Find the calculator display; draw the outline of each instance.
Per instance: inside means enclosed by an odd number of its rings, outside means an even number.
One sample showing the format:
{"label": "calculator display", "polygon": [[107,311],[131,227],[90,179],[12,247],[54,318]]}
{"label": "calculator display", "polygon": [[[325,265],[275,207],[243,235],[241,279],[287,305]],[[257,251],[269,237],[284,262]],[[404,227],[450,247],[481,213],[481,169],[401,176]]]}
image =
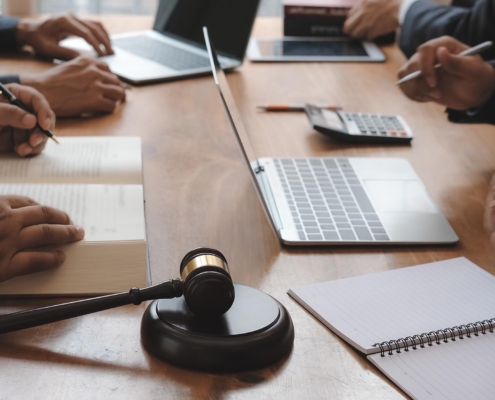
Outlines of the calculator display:
{"label": "calculator display", "polygon": [[335,112],[328,110],[324,110],[323,108],[322,112],[323,118],[324,116],[325,121],[330,128],[333,129],[341,131],[346,131],[346,128],[339,115]]}

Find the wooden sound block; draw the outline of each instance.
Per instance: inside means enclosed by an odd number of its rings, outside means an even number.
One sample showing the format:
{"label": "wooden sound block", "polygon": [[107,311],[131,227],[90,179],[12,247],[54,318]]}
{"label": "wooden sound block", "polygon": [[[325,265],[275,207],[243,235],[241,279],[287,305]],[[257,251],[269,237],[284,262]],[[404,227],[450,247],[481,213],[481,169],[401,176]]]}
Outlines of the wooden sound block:
{"label": "wooden sound block", "polygon": [[258,290],[242,285],[235,284],[235,300],[230,310],[220,317],[213,319],[201,319],[190,312],[185,303],[183,297],[169,300],[155,300],[149,306],[143,316],[141,327],[141,339],[147,351],[161,360],[183,368],[213,372],[231,372],[258,369],[277,361],[291,352],[294,339],[294,330],[291,318],[284,306],[272,297]]}

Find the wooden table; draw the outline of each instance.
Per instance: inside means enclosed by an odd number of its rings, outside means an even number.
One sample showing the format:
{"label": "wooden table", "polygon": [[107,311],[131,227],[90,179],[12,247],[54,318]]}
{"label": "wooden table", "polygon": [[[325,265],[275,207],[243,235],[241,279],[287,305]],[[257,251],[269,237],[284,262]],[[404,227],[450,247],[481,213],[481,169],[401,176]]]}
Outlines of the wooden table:
{"label": "wooden table", "polygon": [[[495,274],[495,254],[483,229],[482,222],[487,185],[495,167],[495,132],[492,126],[457,125],[449,123],[440,105],[411,103],[394,85],[397,71],[405,59],[395,46],[384,48],[388,61],[383,64],[253,64],[248,61],[228,78],[258,156],[399,156],[409,160],[461,239],[457,246],[346,247],[319,247],[301,248],[281,246],[265,218],[238,147],[229,129],[211,78],[205,77],[135,88],[128,93],[128,101],[113,114],[95,119],[58,121],[57,135],[141,135],[143,142],[147,230],[152,277],[154,282],[178,276],[179,262],[187,251],[203,244],[220,249],[226,255],[235,281],[261,289],[281,301],[291,313],[295,325],[296,337],[292,353],[286,360],[260,371],[228,375],[213,375],[182,370],[159,362],[144,351],[139,337],[140,319],[146,305],[125,307],[0,337],[0,399],[178,399],[300,399],[386,399],[401,398],[405,395],[360,354],[319,323],[285,293],[289,287],[398,268],[460,256],[464,256]],[[412,127],[415,137],[410,147],[354,146],[335,143],[312,130],[303,114],[272,114],[256,112],[255,104],[277,101],[293,102],[302,101],[336,103],[348,110],[401,114]],[[151,17],[102,17],[112,33],[151,27]],[[0,61],[0,73],[38,71],[50,65],[20,58]],[[0,300],[0,313],[55,303],[61,300]],[[257,19],[253,35],[280,36],[282,29],[279,19]]]}

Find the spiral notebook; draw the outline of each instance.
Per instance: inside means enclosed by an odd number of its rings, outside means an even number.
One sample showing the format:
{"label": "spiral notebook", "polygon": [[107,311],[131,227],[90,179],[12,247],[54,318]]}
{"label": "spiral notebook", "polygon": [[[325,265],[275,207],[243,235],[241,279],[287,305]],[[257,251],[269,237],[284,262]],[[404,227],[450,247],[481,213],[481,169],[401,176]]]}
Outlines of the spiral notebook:
{"label": "spiral notebook", "polygon": [[463,257],[449,260],[396,270],[292,288],[288,293],[331,330],[357,349],[368,355],[368,359],[413,399],[495,399],[495,277]]}

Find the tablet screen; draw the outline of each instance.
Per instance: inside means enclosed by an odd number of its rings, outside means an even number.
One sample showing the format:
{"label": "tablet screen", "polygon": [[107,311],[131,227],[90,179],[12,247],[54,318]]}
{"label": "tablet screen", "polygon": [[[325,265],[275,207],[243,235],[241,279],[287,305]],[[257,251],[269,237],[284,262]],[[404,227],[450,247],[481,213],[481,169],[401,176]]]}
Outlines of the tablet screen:
{"label": "tablet screen", "polygon": [[331,40],[287,40],[279,39],[277,40],[258,40],[258,45],[262,56],[291,56],[295,57],[300,56],[306,57],[343,56],[369,56],[360,41],[354,40],[345,40],[341,41]]}

